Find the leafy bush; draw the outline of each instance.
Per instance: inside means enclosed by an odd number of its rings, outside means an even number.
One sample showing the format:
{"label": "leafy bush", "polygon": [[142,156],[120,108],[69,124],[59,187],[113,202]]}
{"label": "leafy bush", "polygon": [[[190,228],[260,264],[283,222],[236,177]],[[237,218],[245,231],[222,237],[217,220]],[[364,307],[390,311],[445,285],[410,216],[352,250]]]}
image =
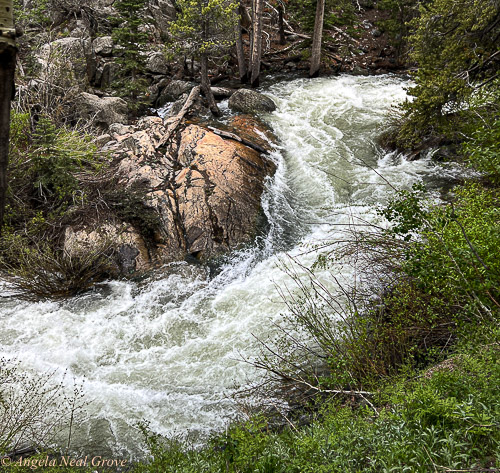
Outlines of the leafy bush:
{"label": "leafy bush", "polygon": [[453,365],[436,367],[433,371],[425,372],[423,378],[389,385],[375,400],[376,409],[344,406],[333,400],[327,402],[310,425],[299,427],[291,422],[280,431],[272,430],[262,417],[230,428],[227,433],[216,437],[203,450],[183,449],[180,443],[149,434],[148,443],[153,458],[151,463],[137,466],[137,472],[271,472],[385,472],[394,471],[423,472],[457,469],[487,468],[496,465],[500,440],[498,425],[500,420],[498,385],[500,374],[498,366],[498,346],[485,347],[477,354],[465,353],[453,359]]}
{"label": "leafy bush", "polygon": [[482,321],[491,319],[493,314],[498,314],[500,295],[500,267],[497,255],[497,247],[500,235],[500,222],[498,218],[498,196],[496,190],[486,190],[475,184],[470,184],[456,190],[457,200],[452,204],[437,207],[431,210],[424,216],[420,230],[421,240],[413,242],[406,254],[403,269],[411,277],[423,292],[433,291],[455,311],[467,320]]}
{"label": "leafy bush", "polygon": [[500,183],[500,152],[499,148],[500,138],[500,119],[495,117],[493,123],[482,123],[473,133],[471,139],[466,142],[464,146],[464,153],[470,164],[473,168],[485,173],[487,177],[491,179],[496,186]]}

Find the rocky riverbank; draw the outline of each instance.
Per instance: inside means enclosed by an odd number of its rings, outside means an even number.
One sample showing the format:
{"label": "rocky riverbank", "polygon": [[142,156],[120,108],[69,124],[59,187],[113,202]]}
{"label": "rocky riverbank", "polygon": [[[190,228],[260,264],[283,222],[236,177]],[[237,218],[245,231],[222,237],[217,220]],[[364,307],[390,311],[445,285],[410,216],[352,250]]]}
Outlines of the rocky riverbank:
{"label": "rocky riverbank", "polygon": [[[169,27],[177,15],[175,5],[168,0],[149,0],[140,11],[141,27],[148,40],[137,47],[142,66],[137,73],[145,88],[137,95],[123,94],[117,87],[127,55],[126,48],[117,40],[116,29],[126,23],[112,0],[92,0],[82,5],[64,0],[50,1],[43,15],[35,7],[39,4],[24,0],[18,21],[26,30],[20,42],[17,109],[29,112],[29,137],[38,132],[38,121],[48,119],[54,126],[81,127],[95,137],[94,144],[105,157],[108,178],[90,184],[92,199],[86,195],[88,182],[80,186],[79,164],[68,164],[68,178],[74,187],[61,202],[54,202],[59,214],[52,213],[46,201],[47,192],[58,188],[57,178],[46,190],[41,188],[35,204],[26,214],[40,212],[50,230],[43,237],[55,243],[56,254],[75,256],[93,248],[112,255],[112,276],[143,272],[169,262],[187,258],[206,261],[250,242],[257,233],[262,214],[261,199],[266,179],[273,174],[276,167],[268,155],[273,138],[269,130],[255,118],[255,114],[274,111],[276,105],[269,99],[235,82],[237,71],[235,57],[229,55],[227,60],[210,62],[209,73],[215,98],[227,100],[235,113],[228,126],[211,121],[207,99],[198,94],[191,102],[189,96],[199,80],[200,65],[194,58],[168,57]],[[366,0],[359,8],[354,28],[336,27],[325,32],[322,73],[348,72],[358,74],[379,73],[398,70],[401,66],[393,47],[389,45],[387,33],[377,28],[388,15]],[[302,74],[309,66],[310,35],[288,22],[284,42],[274,32],[264,46],[262,68],[264,73]],[[247,26],[243,25],[243,46],[248,54],[249,42]],[[189,112],[173,125],[172,121],[189,102]],[[272,11],[265,20],[267,30],[274,31]],[[169,111],[165,120],[155,115],[160,106]],[[82,194],[81,205],[76,205],[72,191]],[[32,199],[28,185],[23,189],[26,199]],[[217,83],[224,80],[232,87],[216,87]],[[37,180],[38,169],[30,169],[29,173]]]}
{"label": "rocky riverbank", "polygon": [[[21,65],[17,80],[21,102],[39,103],[41,108],[57,108],[60,118],[75,122],[82,118],[97,118],[98,124],[108,126],[115,122],[126,123],[132,104],[127,109],[123,103],[113,105],[119,108],[119,116],[104,116],[98,112],[104,103],[118,100],[116,88],[125,54],[124,47],[113,39],[114,21],[118,21],[118,14],[111,0],[93,0],[80,4],[63,0],[49,2],[44,17],[40,17],[29,0],[24,0],[18,23],[24,25],[26,31],[20,42]],[[333,27],[325,31],[322,73],[329,74],[343,72],[362,74],[394,72],[402,70],[404,62],[384,26],[390,14],[379,8],[376,2],[364,1],[359,6],[353,27]],[[148,41],[141,46],[140,54],[144,65],[140,73],[145,84],[144,94],[140,98],[144,112],[148,106],[157,108],[178,99],[199,81],[200,64],[192,58],[169,58],[166,48],[169,32],[169,25],[176,17],[176,6],[168,0],[149,0],[141,14],[144,32],[148,34]],[[262,69],[264,73],[305,73],[309,66],[310,36],[299,29],[285,30],[285,44],[280,43],[277,36],[271,36],[263,49]],[[238,74],[234,56],[230,55],[229,60],[220,64],[216,61],[211,64],[209,72],[213,86],[222,80],[234,80]],[[249,47],[249,37],[244,33],[242,42],[246,51]]]}
{"label": "rocky riverbank", "polygon": [[[85,248],[98,247],[108,240],[113,240],[115,272],[119,274],[141,272],[163,264],[188,257],[206,261],[251,241],[256,234],[261,213],[261,198],[266,178],[274,173],[275,165],[267,154],[270,149],[272,136],[262,123],[248,115],[240,115],[232,119],[222,132],[199,121],[195,124],[188,119],[178,127],[169,142],[163,143],[167,130],[168,116],[165,120],[153,116],[141,118],[134,126],[128,126],[117,123],[111,125],[107,133],[97,138],[103,145],[102,150],[110,155],[118,180],[116,184],[124,190],[141,189],[142,203],[154,218],[154,225],[147,227],[118,220],[105,218],[68,226],[65,231],[65,250],[71,255]],[[251,140],[258,144],[251,146]]]}

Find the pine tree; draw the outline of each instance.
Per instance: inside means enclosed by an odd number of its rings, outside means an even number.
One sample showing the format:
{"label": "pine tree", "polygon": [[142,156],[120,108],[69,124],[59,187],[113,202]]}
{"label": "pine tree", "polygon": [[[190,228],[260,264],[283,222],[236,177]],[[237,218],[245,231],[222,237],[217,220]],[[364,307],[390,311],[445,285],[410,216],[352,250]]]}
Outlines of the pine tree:
{"label": "pine tree", "polygon": [[409,39],[411,50],[410,56],[418,65],[418,69],[414,76],[415,85],[409,89],[409,94],[415,98],[402,106],[405,113],[404,121],[397,138],[399,146],[409,148],[418,146],[424,138],[445,138],[459,141],[463,131],[458,128],[476,117],[477,113],[473,106],[480,96],[497,87],[500,73],[500,9],[497,0],[434,0],[420,7],[420,16],[411,22],[414,29]]}
{"label": "pine tree", "polygon": [[237,22],[236,11],[240,3],[229,0],[179,0],[176,5],[180,8],[179,16],[172,26],[172,33],[177,41],[177,47],[189,55],[200,59],[201,71],[201,87],[211,110],[216,116],[220,113],[216,104],[210,88],[210,81],[208,75],[208,61],[210,57],[220,55],[228,51],[234,43],[234,33]]}
{"label": "pine tree", "polygon": [[112,36],[114,41],[119,47],[123,48],[123,55],[116,60],[121,65],[120,78],[114,82],[113,86],[118,89],[120,96],[129,100],[129,105],[131,110],[136,112],[145,104],[141,97],[145,92],[147,88],[147,81],[142,75],[145,69],[145,60],[142,50],[148,40],[148,34],[141,29],[147,23],[139,14],[145,10],[146,0],[117,0],[113,5],[119,15],[113,19],[117,26],[113,29]]}

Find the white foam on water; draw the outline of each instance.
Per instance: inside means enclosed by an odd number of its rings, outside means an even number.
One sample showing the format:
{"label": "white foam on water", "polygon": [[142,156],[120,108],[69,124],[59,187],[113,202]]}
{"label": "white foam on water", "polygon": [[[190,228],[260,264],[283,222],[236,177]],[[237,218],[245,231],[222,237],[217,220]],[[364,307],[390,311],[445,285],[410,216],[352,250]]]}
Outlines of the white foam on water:
{"label": "white foam on water", "polygon": [[[163,276],[145,283],[111,281],[106,288],[67,301],[28,303],[6,298],[0,302],[0,355],[17,357],[26,369],[42,373],[49,369],[66,370],[78,380],[85,378],[85,396],[91,400],[89,421],[83,424],[77,438],[120,454],[141,455],[140,437],[135,423],[146,418],[154,431],[163,434],[190,434],[201,438],[208,432],[221,429],[237,414],[230,396],[236,386],[243,386],[262,375],[240,359],[254,357],[260,349],[256,337],[265,340],[273,336],[274,324],[282,321],[286,307],[273,285],[293,287],[291,279],[277,267],[278,260],[287,253],[298,255],[306,266],[313,264],[318,251],[303,252],[308,244],[337,237],[328,223],[346,222],[351,211],[365,218],[373,218],[373,204],[384,201],[391,192],[391,184],[401,189],[421,180],[429,182],[444,173],[427,159],[411,162],[394,153],[384,154],[375,143],[376,135],[382,131],[388,107],[405,99],[405,81],[391,76],[367,77],[340,76],[313,80],[300,79],[273,85],[264,91],[276,101],[279,110],[263,117],[273,128],[281,144],[272,157],[278,164],[276,175],[267,182],[262,204],[269,223],[268,231],[253,246],[231,256],[214,277],[204,268],[180,263],[171,265]],[[347,279],[353,276],[347,272],[341,276]]]}

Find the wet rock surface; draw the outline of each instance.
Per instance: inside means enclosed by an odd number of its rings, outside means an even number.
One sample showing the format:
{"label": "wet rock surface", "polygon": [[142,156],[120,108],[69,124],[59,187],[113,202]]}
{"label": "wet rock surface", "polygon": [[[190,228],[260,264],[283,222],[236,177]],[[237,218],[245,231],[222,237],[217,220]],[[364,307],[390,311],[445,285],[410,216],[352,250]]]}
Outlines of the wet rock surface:
{"label": "wet rock surface", "polygon": [[[119,186],[125,190],[141,189],[142,200],[141,205],[155,216],[156,225],[153,231],[115,220],[102,223],[98,232],[95,224],[67,229],[66,234],[66,250],[72,251],[82,245],[102,243],[104,239],[116,242],[113,257],[118,274],[126,274],[145,271],[169,262],[186,259],[205,261],[250,242],[256,233],[261,210],[261,200],[266,178],[274,173],[275,165],[270,159],[238,141],[224,138],[199,124],[182,124],[171,143],[161,146],[161,141],[166,129],[160,117],[144,117],[133,126],[112,124],[103,140],[107,141],[103,149],[115,162]],[[247,140],[252,139],[270,149],[272,135],[256,120],[249,117],[240,117],[230,126],[233,133],[241,132]]]}
{"label": "wet rock surface", "polygon": [[255,235],[257,220],[260,210],[260,200],[264,187],[264,178],[274,170],[274,166],[255,151],[238,142],[226,140],[210,131],[195,125],[190,125],[182,132],[179,148],[179,161],[185,166],[175,177],[176,197],[180,219],[183,223],[187,253],[202,259],[205,259],[249,241]]}
{"label": "wet rock surface", "polygon": [[229,107],[234,111],[250,114],[254,112],[264,111],[265,112],[271,112],[276,110],[276,106],[272,99],[254,90],[248,89],[240,89],[232,94],[228,103]]}

